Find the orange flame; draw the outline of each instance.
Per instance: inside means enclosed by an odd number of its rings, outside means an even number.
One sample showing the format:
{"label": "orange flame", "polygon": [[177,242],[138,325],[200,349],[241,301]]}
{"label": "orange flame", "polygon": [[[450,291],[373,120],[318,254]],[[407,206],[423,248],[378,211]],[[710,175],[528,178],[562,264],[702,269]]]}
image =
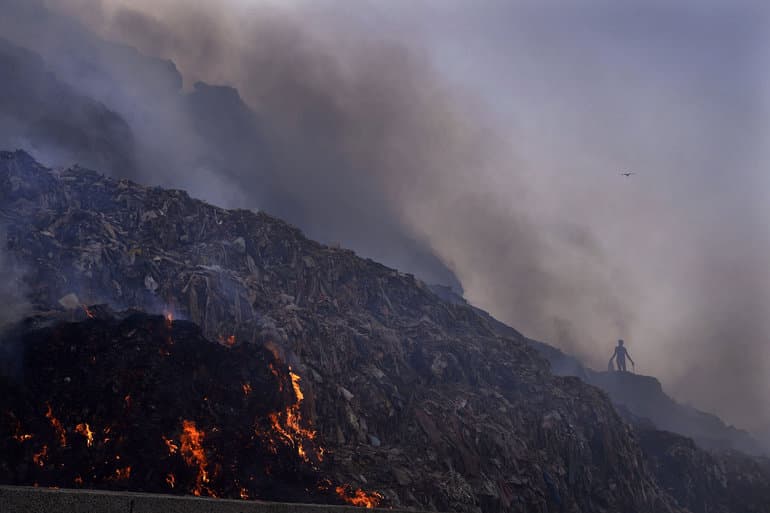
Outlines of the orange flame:
{"label": "orange flame", "polygon": [[250,383],[243,383],[242,386],[243,392],[245,396],[247,396],[251,393],[252,389]]}
{"label": "orange flame", "polygon": [[120,468],[116,469],[115,474],[115,478],[118,480],[125,480],[130,478],[131,472],[131,466],[126,466],[128,467]]}
{"label": "orange flame", "polygon": [[83,304],[82,307],[84,311],[89,319],[94,319],[95,317],[95,315],[91,312],[87,306],[88,305]]}
{"label": "orange flame", "polygon": [[337,494],[346,502],[352,505],[360,507],[364,507],[369,509],[377,507],[384,497],[378,492],[370,492],[368,493],[359,488],[354,491],[347,485],[343,486],[337,486],[335,489]]}
{"label": "orange flame", "polygon": [[[193,495],[200,496],[204,490],[205,485],[209,482],[208,472],[206,468],[208,464],[205,452],[202,446],[204,438],[204,432],[198,429],[194,421],[183,420],[183,432],[180,437],[181,447],[181,454],[188,466],[193,467],[197,466],[198,472],[196,479],[196,484],[193,490]],[[209,495],[213,495],[210,490],[206,489]]]}
{"label": "orange flame", "polygon": [[169,486],[172,490],[175,486],[176,479],[173,473],[169,473],[166,477],[165,481]]}
{"label": "orange flame", "polygon": [[87,446],[90,447],[93,445],[93,433],[90,427],[87,423],[81,423],[76,425],[76,432],[86,437],[87,442]]}
{"label": "orange flame", "polygon": [[45,458],[48,453],[48,446],[44,445],[41,450],[33,455],[33,462],[42,468],[45,464]]}
{"label": "orange flame", "polygon": [[165,318],[165,323],[167,328],[171,328],[174,319],[173,318],[173,314],[170,312],[166,312],[164,316]]}
{"label": "orange flame", "polygon": [[74,481],[77,486],[81,486],[83,485],[83,481],[82,477],[78,475],[78,476],[75,477]]}
{"label": "orange flame", "polygon": [[[307,443],[313,441],[316,437],[316,431],[302,426],[301,405],[304,399],[304,395],[300,386],[301,377],[289,369],[289,373],[293,389],[296,399],[294,403],[287,407],[285,411],[272,413],[268,417],[272,425],[274,431],[278,433],[289,445],[295,447],[298,455],[306,462],[310,462],[306,447]],[[320,447],[315,449],[315,456],[318,461],[323,461],[324,448]],[[271,370],[275,375],[277,372],[271,364]]]}
{"label": "orange flame", "polygon": [[292,384],[295,394],[297,402],[298,407],[304,399],[304,395],[302,392],[299,384],[301,379],[299,375],[296,374],[289,369],[289,373],[291,378]]}
{"label": "orange flame", "polygon": [[179,448],[177,444],[176,444],[171,440],[163,436],[164,443],[165,443],[168,449],[170,455],[171,454],[175,454]]}
{"label": "orange flame", "polygon": [[244,500],[248,500],[249,499],[248,490],[245,488],[241,487],[240,490],[239,494],[240,498]]}
{"label": "orange flame", "polygon": [[46,403],[47,411],[45,415],[49,420],[51,424],[56,432],[62,447],[66,446],[66,435],[65,431],[60,422],[53,414],[52,409],[50,403]]}

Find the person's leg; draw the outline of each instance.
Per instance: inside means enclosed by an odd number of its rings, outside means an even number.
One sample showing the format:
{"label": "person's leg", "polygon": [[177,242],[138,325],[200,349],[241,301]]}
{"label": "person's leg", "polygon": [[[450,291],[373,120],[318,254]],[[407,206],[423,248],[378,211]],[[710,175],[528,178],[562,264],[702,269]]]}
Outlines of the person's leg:
{"label": "person's leg", "polygon": [[618,359],[618,367],[619,371],[626,372],[626,364],[625,359]]}

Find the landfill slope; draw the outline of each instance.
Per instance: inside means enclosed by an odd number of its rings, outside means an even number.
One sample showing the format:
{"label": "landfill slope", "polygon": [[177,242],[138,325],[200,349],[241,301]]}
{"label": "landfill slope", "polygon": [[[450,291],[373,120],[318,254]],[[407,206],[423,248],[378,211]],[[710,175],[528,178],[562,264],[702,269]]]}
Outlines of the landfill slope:
{"label": "landfill slope", "polygon": [[[726,424],[717,416],[677,402],[665,393],[661,384],[656,378],[631,372],[597,371],[586,367],[576,358],[554,347],[539,341],[527,339],[528,343],[549,361],[553,373],[565,376],[577,376],[584,381],[605,391],[627,420],[632,423],[653,424],[657,429],[674,432],[693,439],[700,447],[716,451],[736,450],[755,455],[767,455],[770,450],[749,433]],[[520,334],[512,328],[495,319],[488,313],[471,305],[449,287],[432,285],[430,289],[447,301],[470,306],[490,324],[501,336],[519,338]]]}
{"label": "landfill slope", "polygon": [[462,512],[682,512],[674,497],[660,487],[631,428],[619,416],[604,393],[576,378],[553,376],[547,361],[520,336],[503,337],[470,306],[443,301],[415,277],[304,238],[299,230],[267,214],[241,210],[228,211],[190,198],[185,192],[147,187],[126,181],[116,181],[81,168],[51,171],[21,152],[0,152],[0,208],[7,237],[7,253],[26,265],[27,292],[36,310],[62,310],[106,302],[114,309],[133,308],[193,322],[212,343],[235,348],[242,344],[261,347],[300,377],[304,398],[302,413],[334,460],[328,479],[359,489],[376,490],[391,506]]}
{"label": "landfill slope", "polygon": [[725,450],[710,452],[700,449],[692,440],[677,434],[653,429],[639,428],[638,437],[652,469],[662,487],[676,497],[679,503],[694,513],[765,513],[770,510],[770,460],[764,457],[754,458],[735,450]]}

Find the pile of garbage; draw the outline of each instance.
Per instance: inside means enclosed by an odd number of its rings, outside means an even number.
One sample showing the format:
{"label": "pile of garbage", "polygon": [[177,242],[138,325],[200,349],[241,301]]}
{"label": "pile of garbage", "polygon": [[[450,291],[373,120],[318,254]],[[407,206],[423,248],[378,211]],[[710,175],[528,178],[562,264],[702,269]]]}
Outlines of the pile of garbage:
{"label": "pile of garbage", "polygon": [[336,493],[347,483],[333,483],[320,471],[325,457],[311,427],[302,418],[302,393],[298,377],[263,347],[245,344],[234,346],[209,342],[193,323],[137,312],[115,314],[102,307],[84,307],[77,322],[57,314],[38,315],[15,325],[4,333],[3,348],[17,353],[16,359],[5,358],[0,393],[5,398],[0,416],[0,481],[11,484],[128,490],[248,499],[252,498],[345,504],[351,493]]}
{"label": "pile of garbage", "polygon": [[761,513],[769,510],[770,504],[770,459],[763,457],[752,457],[734,450],[724,450],[716,452],[705,452],[690,439],[670,432],[639,428],[638,437],[652,469],[663,487],[676,497],[679,503],[694,513],[732,513],[736,512]]}
{"label": "pile of garbage", "polygon": [[[416,481],[415,467],[409,468],[410,456],[403,449],[391,448],[383,455],[372,449],[382,447],[382,441],[370,434],[365,444],[352,443],[341,450],[326,448],[305,413],[302,377],[285,364],[271,345],[239,344],[227,339],[209,342],[194,323],[174,320],[171,314],[153,316],[137,311],[116,313],[104,306],[79,305],[78,309],[40,313],[5,330],[2,341],[5,353],[0,392],[6,399],[0,420],[0,447],[5,457],[0,462],[0,481],[14,484],[119,489],[209,496],[356,504],[364,506],[386,505],[390,502],[379,492],[335,480],[341,466],[356,474],[354,481],[366,482],[363,472],[381,482],[394,479],[403,485]],[[456,412],[421,407],[416,413],[420,429],[439,446],[443,431],[465,450],[461,461],[478,472],[482,458],[462,440],[461,426],[436,426],[438,415],[453,417]],[[443,493],[458,493],[450,487],[464,482],[458,473],[454,483],[444,483]],[[340,387],[343,402],[353,402],[353,394]],[[502,396],[484,394],[488,408]],[[380,465],[387,465],[381,477],[375,471]],[[468,412],[470,405],[451,404]],[[478,431],[496,426],[469,426]],[[552,414],[545,420],[555,423],[557,415]],[[440,480],[443,474],[435,471],[433,479]]]}
{"label": "pile of garbage", "polygon": [[[472,307],[443,300],[421,281],[345,250],[309,241],[299,230],[262,212],[225,210],[190,198],[185,192],[146,187],[126,181],[116,181],[82,168],[48,170],[22,152],[0,154],[0,209],[7,236],[6,252],[23,264],[30,304],[45,315],[88,315],[82,305],[107,304],[118,311],[129,308],[191,322],[214,349],[193,353],[188,370],[163,377],[190,410],[168,417],[132,417],[132,429],[151,432],[153,443],[163,435],[179,445],[188,419],[205,429],[203,447],[215,438],[211,430],[255,432],[255,421],[280,442],[299,434],[303,443],[279,443],[303,472],[311,472],[317,494],[320,475],[332,499],[369,506],[373,499],[387,506],[462,512],[579,512],[624,511],[665,513],[685,510],[659,482],[631,427],[620,417],[604,393],[576,378],[553,376],[546,360],[515,332],[503,334]],[[148,368],[175,356],[162,356],[155,345],[138,340],[129,344],[151,361],[133,359],[138,381]],[[78,423],[98,424],[87,416],[96,405],[83,402],[62,424],[69,441]],[[233,451],[249,447],[251,467],[270,455],[270,443],[257,449],[245,434],[230,442]],[[216,396],[183,382],[194,372],[230,391]],[[290,492],[268,496],[262,487],[248,489],[249,498],[314,501]],[[265,476],[233,459],[229,475],[242,485],[246,475]],[[40,402],[16,414],[25,430],[30,418],[42,423]],[[246,413],[241,385],[249,378],[252,391],[263,399]],[[183,489],[194,491],[201,475],[177,457],[175,461],[189,472]],[[283,393],[271,376],[270,363],[284,368]],[[166,403],[147,399],[142,414],[169,408]],[[81,378],[80,386],[104,387],[90,371]],[[97,361],[105,377],[115,373],[109,362]],[[65,360],[56,359],[60,371],[74,373]],[[47,399],[42,390],[31,389],[32,397]],[[206,410],[235,412],[205,417]],[[63,471],[60,487],[73,478]],[[119,404],[107,402],[120,419]],[[149,391],[160,382],[142,383]],[[231,497],[236,485],[221,492]],[[53,414],[61,415],[51,397]],[[156,475],[169,472],[159,464]],[[100,429],[109,422],[99,415]],[[50,383],[44,392],[60,389]],[[151,486],[164,484],[155,476]]]}

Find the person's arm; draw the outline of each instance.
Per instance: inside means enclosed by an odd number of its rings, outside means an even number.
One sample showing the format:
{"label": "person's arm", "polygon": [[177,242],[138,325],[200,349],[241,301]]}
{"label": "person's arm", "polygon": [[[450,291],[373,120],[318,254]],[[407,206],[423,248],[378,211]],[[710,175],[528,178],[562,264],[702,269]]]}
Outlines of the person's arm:
{"label": "person's arm", "polygon": [[635,364],[633,360],[630,356],[630,355],[626,349],[626,357],[630,360],[633,365],[635,365]]}

